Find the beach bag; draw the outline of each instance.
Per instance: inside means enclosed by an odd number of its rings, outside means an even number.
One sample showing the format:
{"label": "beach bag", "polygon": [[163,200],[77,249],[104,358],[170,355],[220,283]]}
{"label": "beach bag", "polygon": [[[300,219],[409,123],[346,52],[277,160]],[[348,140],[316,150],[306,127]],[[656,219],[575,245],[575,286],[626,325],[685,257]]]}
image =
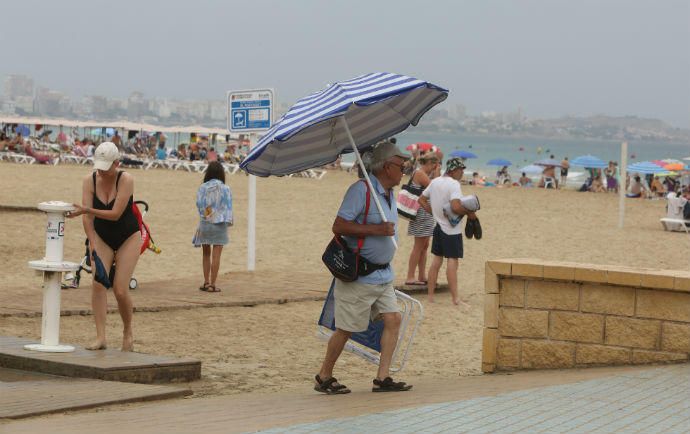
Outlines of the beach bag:
{"label": "beach bag", "polygon": [[408,219],[411,221],[415,221],[420,205],[418,201],[419,197],[423,193],[423,188],[411,186],[411,183],[414,177],[414,173],[413,172],[408,183],[402,186],[397,199],[397,211],[400,216]]}
{"label": "beach bag", "polygon": [[194,247],[201,247],[200,224],[199,226],[198,225],[193,236],[192,243]]}
{"label": "beach bag", "polygon": [[[348,246],[345,241],[341,236],[336,234],[328,244],[322,256],[322,260],[333,276],[345,282],[351,282],[357,280],[361,272],[360,267],[364,261],[360,256],[360,252],[363,246],[364,238],[359,238],[357,242],[357,250],[353,252]],[[370,194],[369,185],[364,181],[367,187],[365,211],[363,224],[366,224],[368,214],[370,206]]]}

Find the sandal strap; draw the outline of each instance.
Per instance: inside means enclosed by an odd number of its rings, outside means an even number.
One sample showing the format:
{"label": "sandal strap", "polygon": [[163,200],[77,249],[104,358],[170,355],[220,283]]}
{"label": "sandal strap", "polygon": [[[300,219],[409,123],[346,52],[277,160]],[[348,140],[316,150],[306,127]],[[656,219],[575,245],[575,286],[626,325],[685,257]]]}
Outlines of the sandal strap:
{"label": "sandal strap", "polygon": [[405,382],[395,382],[391,377],[387,377],[383,380],[374,379],[374,384],[382,388],[391,389],[395,389],[404,388],[406,384]]}
{"label": "sandal strap", "polygon": [[340,390],[348,388],[343,385],[338,383],[337,379],[335,377],[331,377],[326,380],[322,380],[317,374],[316,379],[321,389],[328,390]]}

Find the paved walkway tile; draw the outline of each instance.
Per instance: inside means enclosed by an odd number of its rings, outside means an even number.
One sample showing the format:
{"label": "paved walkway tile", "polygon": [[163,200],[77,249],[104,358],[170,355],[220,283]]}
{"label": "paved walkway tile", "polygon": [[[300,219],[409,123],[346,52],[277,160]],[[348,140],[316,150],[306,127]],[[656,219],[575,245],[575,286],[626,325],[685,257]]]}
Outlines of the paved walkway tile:
{"label": "paved walkway tile", "polygon": [[526,390],[494,396],[424,406],[420,407],[276,428],[261,432],[268,433],[358,433],[365,432],[388,433],[514,433],[518,432],[545,433],[690,433],[690,364],[664,367],[638,372],[630,372],[610,377],[570,384]]}

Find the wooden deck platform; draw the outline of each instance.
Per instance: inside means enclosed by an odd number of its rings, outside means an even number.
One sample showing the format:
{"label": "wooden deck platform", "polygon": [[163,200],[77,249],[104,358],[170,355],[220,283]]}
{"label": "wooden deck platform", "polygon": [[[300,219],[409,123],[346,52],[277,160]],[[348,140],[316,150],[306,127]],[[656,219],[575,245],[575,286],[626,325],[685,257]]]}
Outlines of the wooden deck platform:
{"label": "wooden deck platform", "polygon": [[[263,304],[277,304],[313,300],[325,300],[332,278],[325,269],[318,272],[287,275],[283,273],[235,272],[223,274],[218,277],[217,285],[223,290],[219,293],[207,293],[198,290],[199,283],[198,278],[154,281],[141,283],[131,294],[136,311],[160,311],[206,307],[252,306]],[[41,317],[42,299],[42,291],[39,283],[35,288],[23,287],[13,287],[3,288],[0,292],[0,317],[16,316],[21,317]],[[76,289],[66,289],[61,292],[61,315],[88,315],[92,313],[90,303],[91,277],[84,272],[81,287]],[[426,286],[407,286],[401,281],[396,282],[396,288],[409,293],[426,293]],[[117,313],[116,299],[109,293],[108,302],[108,313]],[[437,292],[448,291],[444,282],[437,288]]]}
{"label": "wooden deck platform", "polygon": [[0,419],[15,419],[51,413],[92,408],[115,404],[165,399],[190,395],[192,391],[186,387],[109,382],[97,380],[75,379],[4,369],[0,368]]}
{"label": "wooden deck platform", "polygon": [[89,351],[79,347],[72,353],[48,353],[25,350],[23,345],[38,342],[26,339],[6,336],[0,336],[0,367],[64,376],[136,383],[164,383],[194,381],[201,377],[201,361],[186,358],[182,359],[131,352],[122,352],[118,350]]}

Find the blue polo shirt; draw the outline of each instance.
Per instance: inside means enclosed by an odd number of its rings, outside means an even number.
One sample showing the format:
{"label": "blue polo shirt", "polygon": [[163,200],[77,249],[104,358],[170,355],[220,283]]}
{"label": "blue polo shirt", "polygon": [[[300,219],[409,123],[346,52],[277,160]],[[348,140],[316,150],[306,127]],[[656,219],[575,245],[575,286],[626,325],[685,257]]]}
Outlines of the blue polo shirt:
{"label": "blue polo shirt", "polygon": [[[377,194],[387,221],[395,224],[395,238],[398,239],[398,224],[397,205],[393,191],[386,192],[376,177],[369,175],[374,187],[371,193],[369,212],[367,216],[367,224],[378,224],[383,222],[372,195]],[[337,215],[345,220],[352,221],[362,224],[365,212],[367,187],[364,180],[352,184],[346,193]],[[393,259],[396,250],[390,236],[367,236],[364,241],[361,255],[369,261],[376,264],[390,263]],[[394,277],[393,268],[389,267],[375,271],[367,276],[360,276],[356,282],[370,284],[385,284],[393,281]],[[353,252],[357,247],[357,237],[343,237]]]}

